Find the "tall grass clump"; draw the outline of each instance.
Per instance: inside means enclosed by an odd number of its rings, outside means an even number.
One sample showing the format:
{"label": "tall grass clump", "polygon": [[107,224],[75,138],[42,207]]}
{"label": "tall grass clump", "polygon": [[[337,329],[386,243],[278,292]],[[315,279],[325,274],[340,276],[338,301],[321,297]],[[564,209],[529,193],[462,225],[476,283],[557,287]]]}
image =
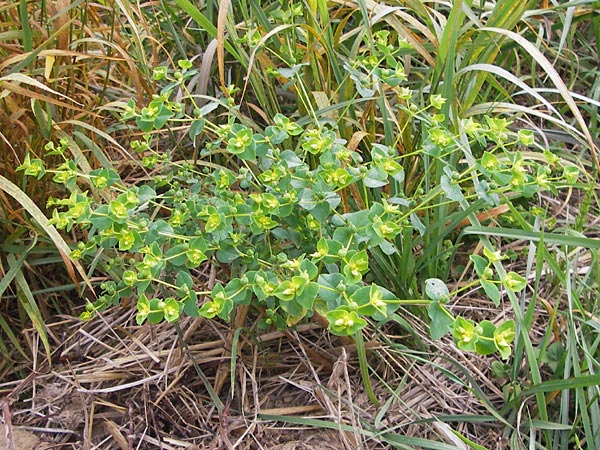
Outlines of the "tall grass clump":
{"label": "tall grass clump", "polygon": [[[23,358],[30,358],[34,350],[19,337],[19,332],[30,320],[38,334],[48,357],[55,343],[47,332],[46,323],[53,318],[51,312],[66,313],[73,307],[69,290],[76,289],[85,296],[93,295],[87,271],[69,256],[70,247],[49,222],[45,202],[53,195],[66,195],[56,186],[39,181],[38,160],[52,165],[58,161],[43,149],[48,142],[58,138],[69,142],[70,166],[86,174],[97,166],[109,167],[128,163],[129,151],[119,144],[119,133],[107,134],[105,130],[111,124],[106,112],[111,109],[111,102],[124,96],[143,101],[148,90],[145,57],[152,45],[143,45],[131,31],[133,22],[122,22],[119,10],[111,7],[83,2],[39,2],[12,1],[1,6],[2,27],[0,53],[0,83],[2,107],[0,111],[0,153],[2,202],[1,227],[2,246],[1,254],[3,267],[0,294],[5,301],[0,312],[0,345],[3,349],[3,360],[10,365],[17,364]],[[68,270],[56,272],[49,268],[57,266]],[[132,84],[123,84],[122,80],[129,80]]]}

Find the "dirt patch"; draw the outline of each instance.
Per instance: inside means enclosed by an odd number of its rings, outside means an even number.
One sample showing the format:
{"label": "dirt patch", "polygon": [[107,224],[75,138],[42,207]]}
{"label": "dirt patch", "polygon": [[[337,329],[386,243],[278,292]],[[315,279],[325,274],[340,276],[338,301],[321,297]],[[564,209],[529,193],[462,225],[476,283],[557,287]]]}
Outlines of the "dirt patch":
{"label": "dirt patch", "polygon": [[337,450],[341,449],[339,439],[328,432],[324,431],[320,433],[314,433],[306,432],[301,440],[295,440],[273,446],[270,450]]}
{"label": "dirt patch", "polygon": [[[40,439],[33,433],[13,427],[11,436],[14,450],[38,450],[38,444],[40,443]],[[0,450],[10,450],[6,438],[6,429],[4,425],[0,425]]]}

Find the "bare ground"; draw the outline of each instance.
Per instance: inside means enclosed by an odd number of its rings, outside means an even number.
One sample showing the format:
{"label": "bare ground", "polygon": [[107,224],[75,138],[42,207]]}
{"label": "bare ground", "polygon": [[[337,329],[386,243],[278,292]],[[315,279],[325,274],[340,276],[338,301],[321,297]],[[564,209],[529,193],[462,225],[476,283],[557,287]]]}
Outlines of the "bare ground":
{"label": "bare ground", "polygon": [[[136,326],[133,312],[121,306],[85,324],[69,316],[49,327],[58,344],[53,354],[52,365],[40,353],[30,366],[5,370],[0,388],[4,409],[4,421],[11,425],[14,448],[21,450],[51,448],[116,449],[230,449],[234,448],[279,450],[378,449],[390,448],[389,440],[378,432],[389,432],[406,437],[424,437],[466,448],[449,429],[453,424],[432,418],[463,414],[488,415],[485,406],[475,399],[470,387],[475,379],[492,402],[502,402],[501,380],[490,382],[489,360],[455,351],[449,342],[437,342],[438,356],[432,359],[403,347],[406,336],[394,336],[387,332],[387,345],[374,334],[368,343],[370,364],[376,373],[371,375],[381,405],[377,406],[366,395],[362,384],[355,346],[330,336],[319,324],[307,324],[290,333],[271,332],[257,335],[243,329],[236,344],[227,325],[201,319],[187,319],[181,323],[180,333],[170,324]],[[503,448],[499,424],[484,422],[458,426],[458,431],[487,448]],[[0,449],[12,450],[5,439],[0,442]],[[231,347],[236,346],[235,360],[232,365]]]}

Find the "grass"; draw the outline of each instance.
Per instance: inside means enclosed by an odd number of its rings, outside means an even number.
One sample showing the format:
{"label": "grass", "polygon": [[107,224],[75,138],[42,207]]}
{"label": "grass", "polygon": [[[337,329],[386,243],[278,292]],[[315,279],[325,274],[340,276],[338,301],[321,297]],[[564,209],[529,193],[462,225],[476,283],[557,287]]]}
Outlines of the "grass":
{"label": "grass", "polygon": [[[258,0],[195,3],[184,0],[149,2],[43,2],[42,7],[22,0],[0,4],[0,169],[0,296],[3,300],[0,309],[0,388],[14,403],[13,422],[40,428],[35,417],[52,414],[52,400],[36,399],[37,385],[26,376],[31,369],[43,374],[44,384],[59,383],[65,399],[73,396],[68,384],[80,386],[113,424],[99,441],[92,438],[94,408],[79,422],[62,422],[56,429],[83,429],[79,436],[44,433],[56,443],[101,448],[196,444],[201,448],[282,448],[286,433],[269,438],[268,427],[303,427],[297,441],[312,439],[310,429],[331,429],[336,448],[526,448],[555,449],[600,448],[600,417],[598,367],[598,111],[600,102],[598,2],[456,1],[447,4],[405,0],[395,3],[366,0],[277,2]],[[68,157],[82,176],[101,168],[117,170],[126,186],[141,185],[189,160],[204,168],[257,169],[219,150],[207,151],[220,126],[233,119],[261,134],[280,112],[307,129],[329,128],[368,163],[374,145],[387,145],[405,176],[380,188],[361,182],[339,189],[344,214],[352,214],[389,198],[396,199],[406,218],[403,230],[392,241],[398,252],[370,247],[367,283],[377,283],[408,303],[383,321],[372,321],[352,338],[338,338],[326,333],[327,319],[313,320],[283,332],[256,328],[264,309],[239,306],[230,323],[186,318],[176,325],[135,325],[135,295],[83,324],[74,319],[101,294],[101,284],[119,275],[106,247],[83,262],[68,257],[72,249],[89,238],[88,230],[76,227],[61,234],[46,220],[53,216],[47,200],[66,197],[75,189],[17,168],[39,157],[49,169],[62,162],[44,149],[47,142],[68,139]],[[197,71],[176,94],[181,101],[193,100],[212,125],[189,139],[189,121],[151,134],[149,147],[171,158],[149,170],[129,145],[144,134],[118,117],[130,99],[141,110],[161,88],[152,71],[159,66],[175,67],[179,59],[189,59]],[[423,309],[426,279],[439,278],[451,289],[446,308],[476,322],[515,319],[516,334],[509,360],[462,351],[449,335],[434,341],[428,328],[434,312]],[[486,172],[477,165],[488,151],[509,168],[520,158],[530,172],[554,155],[555,167],[566,168],[575,180],[553,179],[548,190],[531,194],[517,184],[501,191],[497,205],[485,203]],[[219,264],[214,257],[194,273],[194,289],[205,292],[244,274],[244,266]],[[497,302],[479,288],[482,277],[472,256],[486,257],[497,281],[515,272],[527,283],[523,289],[510,290],[501,281]],[[116,192],[88,185],[95,202],[114,200]],[[283,144],[299,153],[302,141],[291,137]],[[536,142],[526,147],[518,139],[531,130]],[[485,137],[469,131],[475,122],[489,129]],[[312,170],[323,164],[317,155],[305,156]],[[459,181],[458,193],[445,183],[452,175]],[[134,431],[135,442],[127,441],[123,426]],[[174,431],[171,437],[156,424],[162,421]],[[129,407],[129,423],[115,417]],[[165,204],[154,206],[154,215],[166,214]],[[41,415],[28,402],[42,401]],[[438,146],[435,133],[451,138]],[[188,423],[183,418],[190,412],[199,417]],[[496,251],[506,259],[490,261]],[[494,141],[493,130],[507,137]],[[215,99],[228,107],[212,108]]]}

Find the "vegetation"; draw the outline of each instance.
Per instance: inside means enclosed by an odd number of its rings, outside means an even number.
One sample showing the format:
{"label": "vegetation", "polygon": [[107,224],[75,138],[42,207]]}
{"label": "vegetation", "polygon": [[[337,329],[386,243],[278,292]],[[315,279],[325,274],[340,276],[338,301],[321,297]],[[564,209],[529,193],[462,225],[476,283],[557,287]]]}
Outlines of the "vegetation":
{"label": "vegetation", "polygon": [[[117,352],[134,354],[125,341],[141,347],[143,356],[121,363],[125,367],[165,364],[153,377],[147,369],[130,385],[158,389],[151,435],[146,439],[149,417],[130,412],[129,420],[106,427],[113,443],[92,436],[93,417],[85,417],[85,432],[62,443],[83,441],[87,448],[129,448],[168,444],[155,419],[171,424],[171,446],[270,448],[255,427],[267,423],[337,430],[343,448],[600,448],[598,321],[598,109],[600,105],[600,7],[597,2],[467,1],[432,3],[419,1],[210,1],[201,6],[189,0],[68,2],[29,2],[22,0],[1,4],[0,129],[1,254],[0,372],[9,407],[18,412],[37,394],[27,369],[54,374],[56,365],[73,364],[71,349],[57,334],[85,337]],[[319,403],[328,416],[316,417],[301,394],[290,409],[261,407],[261,388],[275,371],[290,379],[296,372],[267,354],[302,352],[301,362],[316,379]],[[444,381],[424,390],[436,404],[430,411],[413,406],[414,368]],[[215,423],[199,399],[189,407],[182,375],[216,408]],[[175,341],[188,365],[175,380],[168,379]],[[186,427],[172,417],[185,408],[205,412],[206,418]],[[242,433],[221,427],[230,417],[254,415]],[[214,347],[220,352],[216,368],[192,352]],[[343,381],[344,389],[325,389],[318,376]],[[443,398],[455,392],[469,395],[450,408]],[[74,386],[90,375],[84,363],[71,379]],[[89,396],[121,391],[107,386],[84,390]],[[92,350],[84,356],[99,368],[107,361]],[[176,391],[171,413],[156,405]],[[257,364],[257,351],[271,341],[276,343]],[[12,414],[24,424],[35,424],[33,414]],[[218,444],[202,435],[209,428],[220,436]],[[250,377],[255,401],[242,393]],[[330,348],[342,348],[339,359],[330,362]],[[110,400],[116,411],[126,406],[119,396]],[[395,425],[393,411],[409,409]],[[129,427],[128,441],[118,428]]]}

